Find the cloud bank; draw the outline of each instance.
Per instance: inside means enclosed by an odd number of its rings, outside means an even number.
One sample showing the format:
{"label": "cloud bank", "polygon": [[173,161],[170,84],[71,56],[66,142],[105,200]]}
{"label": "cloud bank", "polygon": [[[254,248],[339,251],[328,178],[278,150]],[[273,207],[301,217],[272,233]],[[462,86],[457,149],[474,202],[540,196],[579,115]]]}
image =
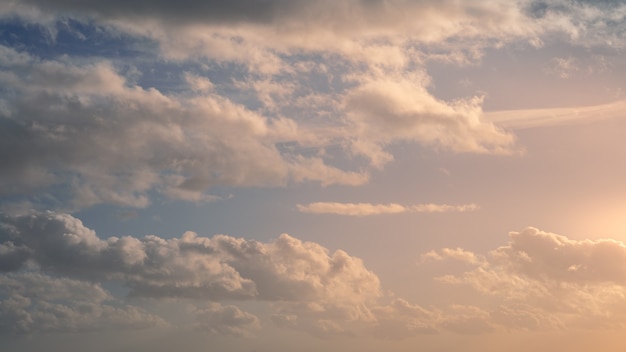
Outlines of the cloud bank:
{"label": "cloud bank", "polygon": [[[42,213],[22,216],[3,216],[0,228],[0,268],[4,285],[0,314],[5,333],[15,316],[20,315],[26,320],[20,332],[54,331],[53,326],[39,327],[35,324],[49,324],[43,321],[31,323],[27,315],[46,314],[37,310],[51,308],[47,302],[58,300],[91,306],[95,316],[78,311],[59,325],[70,330],[105,324],[99,321],[123,320],[124,314],[134,318],[125,320],[127,325],[150,326],[161,319],[136,310],[112,309],[102,302],[112,297],[98,285],[88,282],[115,281],[128,288],[130,296],[137,298],[170,298],[212,302],[239,300],[253,300],[273,302],[279,312],[288,312],[298,324],[306,327],[315,325],[326,316],[339,316],[347,322],[365,319],[369,308],[382,294],[378,277],[364,267],[362,261],[340,250],[331,253],[319,244],[301,241],[284,234],[268,244],[221,235],[210,238],[188,232],[179,238],[165,239],[151,235],[143,238],[126,237],[102,239],[71,215],[56,213]],[[231,335],[246,335],[259,328],[258,318],[231,305],[212,304],[197,309],[195,328],[201,331]],[[59,286],[58,294],[54,294],[39,285]],[[57,307],[64,310],[77,309],[71,305]],[[31,302],[35,296],[40,297],[45,303]],[[82,324],[82,320],[95,322]]]}
{"label": "cloud bank", "polygon": [[[384,292],[378,277],[364,266],[362,261],[340,250],[332,252],[314,242],[304,242],[284,234],[266,243],[220,235],[204,238],[190,231],[178,238],[165,239],[154,236],[101,239],[70,214],[42,213],[21,216],[3,216],[0,231],[0,332],[7,333],[75,332],[109,329],[151,328],[168,325],[163,318],[141,307],[142,299],[171,299],[195,302],[193,328],[200,332],[236,336],[250,336],[261,330],[264,321],[286,329],[295,329],[326,338],[370,335],[389,340],[443,332],[467,334],[487,333],[505,329],[539,330],[574,326],[581,329],[621,326],[626,320],[626,308],[622,299],[626,291],[623,268],[626,261],[626,245],[615,240],[578,241],[532,228],[510,234],[510,243],[483,255],[460,249],[443,249],[422,255],[421,266],[452,261],[465,263],[467,270],[436,277],[441,285],[464,285],[474,289],[476,296],[470,294],[465,304],[426,308]],[[129,305],[120,297],[115,297],[101,286],[100,282],[116,282],[126,287],[136,305]],[[270,309],[270,316],[245,311],[232,302],[263,301]]]}
{"label": "cloud bank", "polygon": [[[322,185],[364,185],[373,170],[380,170],[395,158],[389,148],[396,143],[411,143],[448,152],[512,154],[519,150],[514,135],[492,122],[504,121],[501,126],[525,126],[543,118],[544,111],[531,111],[520,117],[505,112],[485,118],[482,91],[449,101],[434,96],[427,68],[431,61],[463,66],[479,62],[485,50],[511,44],[539,47],[558,40],[581,46],[623,47],[625,4],[613,3],[510,1],[495,0],[474,2],[440,1],[262,1],[209,2],[190,0],[174,7],[169,1],[43,1],[5,1],[0,7],[0,22],[26,32],[38,27],[39,42],[20,46],[6,40],[0,48],[0,162],[0,195],[15,202],[25,201],[40,207],[73,210],[104,203],[145,208],[155,196],[198,202],[219,199],[210,193],[217,187],[271,187],[303,182],[318,182]],[[558,120],[568,119],[561,111],[547,112]],[[53,53],[45,54],[32,48],[44,45]],[[335,162],[337,157],[349,159],[355,166]],[[81,52],[63,51],[76,46],[79,40]]]}

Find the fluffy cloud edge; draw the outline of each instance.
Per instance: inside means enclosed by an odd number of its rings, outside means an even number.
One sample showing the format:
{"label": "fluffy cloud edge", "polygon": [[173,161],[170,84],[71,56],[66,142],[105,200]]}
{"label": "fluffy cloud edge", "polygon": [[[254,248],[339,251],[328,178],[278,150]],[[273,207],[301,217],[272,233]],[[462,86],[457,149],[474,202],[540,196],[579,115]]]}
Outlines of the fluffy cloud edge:
{"label": "fluffy cloud edge", "polygon": [[518,329],[530,331],[541,330],[579,329],[620,328],[626,324],[626,304],[622,301],[626,294],[626,272],[626,246],[624,242],[610,239],[578,240],[530,227],[518,232],[511,232],[509,243],[494,249],[484,255],[458,248],[445,248],[423,254],[419,261],[420,265],[430,261],[445,262],[452,260],[463,263],[465,267],[453,266],[455,271],[435,278],[442,285],[463,286],[473,289],[480,299],[488,299],[491,307],[486,309],[492,324],[509,329]]}

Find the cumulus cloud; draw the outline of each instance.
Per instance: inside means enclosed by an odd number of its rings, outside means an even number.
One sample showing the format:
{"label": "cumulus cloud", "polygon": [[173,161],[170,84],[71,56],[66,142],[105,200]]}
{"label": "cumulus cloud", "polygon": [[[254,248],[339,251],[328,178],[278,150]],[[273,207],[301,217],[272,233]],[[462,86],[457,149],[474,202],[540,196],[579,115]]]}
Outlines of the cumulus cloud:
{"label": "cumulus cloud", "polygon": [[[481,92],[449,101],[434,96],[426,69],[428,61],[439,60],[461,65],[478,61],[485,49],[523,41],[539,47],[552,40],[566,40],[577,45],[623,46],[623,4],[601,4],[565,1],[550,2],[493,0],[474,2],[442,1],[264,1],[238,1],[231,3],[188,1],[177,7],[166,1],[69,2],[71,1],[5,1],[0,8],[0,16],[47,28],[53,34],[68,18],[112,37],[148,41],[153,64],[174,65],[180,73],[178,90],[137,85],[112,62],[101,58],[64,56],[46,60],[6,47],[0,48],[0,82],[5,88],[0,93],[0,134],[2,142],[2,194],[27,196],[37,190],[56,196],[71,193],[71,201],[57,199],[67,210],[105,202],[140,207],[150,204],[149,194],[161,194],[171,198],[200,202],[217,199],[207,193],[215,186],[272,186],[311,181],[330,184],[362,185],[367,182],[370,169],[381,169],[394,158],[388,146],[403,141],[454,152],[509,153],[518,150],[514,135],[485,116]],[[368,164],[349,170],[329,162],[335,153],[366,160]],[[144,58],[126,57],[136,75],[142,76]],[[221,67],[215,83],[202,73],[210,67]],[[568,60],[555,62],[559,67],[572,68]],[[85,48],[93,44],[88,36],[81,36]],[[119,39],[116,45],[138,48]]]}
{"label": "cumulus cloud", "polygon": [[457,248],[427,252],[422,259],[423,264],[433,260],[444,263],[450,259],[464,263],[465,271],[439,276],[436,280],[445,285],[467,285],[477,292],[475,304],[455,305],[426,308],[383,292],[378,277],[364,266],[362,261],[340,250],[331,253],[317,243],[303,242],[286,234],[266,243],[219,235],[208,238],[189,232],[178,238],[165,239],[154,236],[101,239],[77,219],[65,214],[48,213],[17,216],[3,215],[0,231],[0,262],[4,273],[0,277],[0,312],[2,331],[11,333],[97,330],[111,328],[145,328],[165,324],[162,319],[139,308],[127,305],[113,297],[96,282],[113,281],[126,286],[133,297],[192,299],[196,302],[208,302],[195,310],[195,328],[200,331],[237,336],[249,336],[260,329],[260,318],[234,305],[218,303],[223,301],[252,300],[269,304],[272,322],[278,327],[301,330],[320,337],[371,335],[387,339],[396,339],[445,331],[462,334],[486,333],[500,329],[557,329],[564,326],[576,326],[581,328],[622,326],[626,317],[624,269],[626,258],[626,244],[612,240],[579,241],[531,228],[511,234],[511,242],[484,255]]}
{"label": "cumulus cloud", "polygon": [[[329,322],[338,317],[337,330],[345,323],[373,321],[368,306],[375,305],[382,293],[378,277],[364,267],[362,261],[340,250],[331,253],[319,244],[301,241],[285,234],[271,242],[263,243],[220,235],[208,239],[189,231],[179,238],[165,239],[152,235],[141,238],[127,237],[102,239],[71,215],[54,213],[17,216],[3,215],[0,228],[0,261],[5,280],[12,280],[24,270],[38,270],[45,274],[29,274],[21,278],[43,278],[48,285],[74,285],[87,288],[100,295],[84,294],[100,302],[112,297],[97,285],[78,280],[118,282],[127,287],[131,297],[192,299],[213,302],[196,310],[196,329],[210,333],[243,336],[250,335],[261,326],[257,317],[234,306],[217,304],[223,300],[254,300],[271,302],[276,316],[292,317],[298,321],[298,327],[308,331],[311,326],[326,326],[320,332],[331,333]],[[21,310],[29,307],[31,297],[36,286],[23,284],[19,290],[9,292],[6,304],[17,304],[14,292],[21,292]],[[102,311],[110,316],[96,318],[113,319],[126,311]],[[57,323],[72,330],[76,325],[73,320]],[[56,296],[48,296],[42,288],[40,295],[42,300],[54,300]],[[79,303],[81,290],[76,289],[75,295],[67,297]],[[59,275],[69,278],[59,281],[46,275]],[[6,314],[18,314],[15,308],[9,309]],[[130,311],[139,318],[144,317],[137,311]],[[33,331],[44,331],[49,328],[32,328]]]}
{"label": "cumulus cloud", "polygon": [[[179,238],[165,239],[150,235],[140,239],[129,237],[101,239],[77,219],[68,214],[48,213],[19,216],[3,216],[0,237],[3,249],[0,253],[4,280],[11,283],[5,302],[7,319],[21,314],[28,319],[23,310],[40,309],[40,305],[30,306],[33,295],[45,301],[72,299],[77,304],[88,298],[101,304],[96,317],[77,314],[70,320],[56,321],[57,327],[32,327],[22,329],[29,332],[93,329],[103,328],[110,321],[115,322],[126,314],[137,319],[127,319],[126,324],[143,327],[144,320],[155,324],[162,321],[135,308],[102,308],[103,301],[113,298],[98,285],[79,280],[118,282],[128,287],[130,296],[137,297],[191,299],[211,302],[206,306],[200,305],[195,311],[195,328],[199,331],[236,336],[249,336],[260,329],[259,318],[233,305],[221,305],[218,301],[249,300],[270,302],[273,322],[279,327],[297,329],[320,337],[355,336],[371,331],[384,338],[398,338],[434,332],[444,328],[438,316],[432,312],[402,300],[387,305],[381,301],[384,296],[377,276],[365,268],[361,260],[339,250],[333,253],[316,243],[304,242],[284,234],[268,244],[220,235],[208,239],[189,231]],[[43,280],[48,286],[35,292],[34,279]],[[44,273],[20,274],[24,268],[37,269]],[[65,293],[57,295],[52,286],[66,287]],[[81,323],[90,319],[97,321],[90,325]],[[403,333],[391,331],[402,325]],[[61,275],[69,279],[58,279],[49,275]],[[16,287],[16,277],[25,282]],[[73,286],[72,295],[68,296],[67,291]]]}
{"label": "cumulus cloud", "polygon": [[57,278],[37,273],[27,272],[0,274],[0,333],[78,332],[113,329],[141,329],[164,325],[164,320],[137,307],[120,304],[105,290],[100,285],[66,278]]}
{"label": "cumulus cloud", "polygon": [[487,121],[483,121],[481,108],[482,98],[477,97],[452,103],[444,102],[433,97],[425,88],[425,84],[415,77],[407,78],[393,77],[366,79],[366,80],[346,94],[345,105],[350,121],[354,124],[355,146],[353,152],[370,158],[373,165],[380,166],[392,158],[380,147],[392,141],[401,140],[418,142],[427,145],[461,152],[496,153],[505,153],[513,151],[514,137]]}
{"label": "cumulus cloud", "polygon": [[[362,173],[331,166],[323,156],[329,146],[339,146],[342,152],[367,159],[371,167],[380,169],[394,158],[387,146],[404,140],[454,152],[507,153],[516,150],[514,136],[484,118],[480,94],[446,102],[430,93],[425,61],[446,57],[468,56],[466,62],[479,59],[484,48],[514,41],[540,42],[555,33],[565,34],[574,41],[592,38],[597,31],[612,32],[613,26],[595,25],[626,11],[624,6],[593,6],[567,2],[555,7],[528,2],[492,1],[461,3],[454,1],[418,2],[399,0],[387,2],[337,1],[239,1],[226,5],[216,2],[185,1],[184,6],[173,6],[168,2],[125,1],[108,3],[31,0],[5,2],[0,9],[2,16],[40,25],[54,32],[57,21],[69,18],[113,36],[122,35],[154,42],[160,54],[153,61],[178,66],[184,87],[176,95],[164,89],[139,86],[118,71],[114,64],[98,58],[45,60],[4,47],[0,51],[2,94],[0,114],[2,121],[3,152],[2,194],[29,194],[36,190],[69,189],[73,208],[105,202],[139,207],[149,205],[151,192],[196,202],[216,199],[205,193],[216,185],[241,186],[273,186],[313,180],[325,185],[338,184],[359,185],[368,181],[367,168]],[[223,72],[230,79],[216,83],[184,65],[190,62],[203,66],[237,67]],[[89,47],[91,38],[83,36],[83,42]],[[133,69],[141,72],[141,59]],[[252,90],[255,101],[246,98]]]}
{"label": "cumulus cloud", "polygon": [[409,206],[404,206],[396,203],[382,204],[360,203],[319,202],[296,206],[300,212],[317,214],[329,214],[353,216],[363,216],[387,214],[408,213],[408,212],[425,213],[460,212],[474,211],[480,208],[475,204],[454,205],[440,204],[420,204]]}
{"label": "cumulus cloud", "polygon": [[[349,154],[365,156],[373,167],[380,168],[393,158],[384,148],[392,142],[406,140],[460,152],[510,152],[514,142],[513,136],[497,128],[489,121],[483,121],[479,100],[449,103],[438,100],[428,93],[422,83],[403,79],[391,80],[360,78],[355,87],[339,94],[343,101],[330,108],[334,116],[319,124],[280,116],[270,117],[220,95],[208,78],[187,72],[181,73],[190,90],[183,94],[167,94],[157,89],[140,87],[122,75],[110,61],[100,60],[88,63],[73,63],[68,60],[43,60],[7,47],[1,47],[0,80],[7,87],[3,92],[0,114],[3,151],[0,156],[6,166],[0,173],[2,194],[27,196],[37,190],[46,190],[62,205],[78,208],[104,203],[141,207],[149,206],[151,193],[159,193],[171,198],[199,202],[220,199],[207,193],[215,186],[277,186],[295,182],[318,182],[324,186],[333,184],[360,185],[368,181],[368,171],[352,171],[329,165],[324,155],[325,147],[339,143]],[[266,109],[291,109],[283,104],[296,88],[284,89],[284,82],[252,81],[251,85],[257,88]],[[305,105],[294,112],[313,111],[317,107]]]}
{"label": "cumulus cloud", "polygon": [[166,324],[162,319],[139,308],[126,305],[102,288],[97,282],[115,282],[127,287],[130,297],[156,299],[171,298],[196,302],[194,328],[202,332],[235,336],[252,336],[261,328],[260,318],[234,305],[219,302],[254,301],[268,303],[272,322],[278,327],[303,331],[322,338],[371,335],[389,340],[444,331],[471,333],[488,330],[484,324],[475,325],[484,318],[484,312],[470,307],[455,307],[447,310],[427,309],[384,292],[376,275],[365,267],[362,261],[340,250],[332,253],[318,243],[304,242],[285,234],[270,242],[265,243],[222,235],[204,238],[190,231],[178,238],[166,239],[151,235],[143,238],[126,237],[102,239],[71,215],[56,213],[39,213],[19,216],[3,215],[0,228],[0,268],[4,273],[0,278],[0,325],[5,333],[102,330],[109,328],[145,328]]}
{"label": "cumulus cloud", "polygon": [[285,234],[267,244],[221,235],[206,238],[189,231],[179,238],[165,239],[151,235],[140,239],[128,237],[101,239],[77,219],[68,214],[48,213],[22,216],[3,216],[0,237],[3,246],[0,254],[3,271],[14,271],[27,265],[36,265],[43,271],[80,278],[98,280],[106,279],[120,281],[129,287],[131,295],[154,297],[183,297],[216,300],[227,298],[295,301],[324,300],[350,302],[365,302],[380,295],[379,278],[364,267],[362,261],[339,250],[331,254],[326,248],[311,242],[303,242]]}
{"label": "cumulus cloud", "polygon": [[368,180],[365,174],[340,170],[328,165],[321,159],[281,153],[275,144],[285,142],[280,125],[276,131],[272,122],[265,117],[210,91],[209,80],[187,75],[192,88],[205,93],[186,96],[166,95],[155,89],[144,89],[129,82],[107,61],[81,65],[57,61],[43,61],[3,46],[3,58],[0,62],[0,80],[4,87],[0,115],[1,159],[5,165],[0,173],[2,194],[26,194],[41,188],[50,190],[62,184],[71,195],[70,205],[81,207],[104,202],[141,207],[149,203],[148,192],[157,191],[173,198],[200,201],[215,199],[204,192],[214,185],[248,186],[272,186],[284,184],[289,180],[306,181],[320,181],[324,184],[342,183],[360,184]]}
{"label": "cumulus cloud", "polygon": [[541,329],[574,326],[587,328],[598,327],[621,326],[626,318],[626,307],[623,303],[626,287],[624,268],[626,264],[626,244],[613,240],[571,240],[566,237],[530,228],[523,231],[511,233],[509,243],[490,252],[488,256],[483,256],[459,249],[445,249],[428,253],[424,258],[441,260],[449,258],[463,261],[473,266],[469,271],[441,276],[437,279],[443,283],[458,285],[468,285],[498,304],[489,311],[491,322],[510,328]]}

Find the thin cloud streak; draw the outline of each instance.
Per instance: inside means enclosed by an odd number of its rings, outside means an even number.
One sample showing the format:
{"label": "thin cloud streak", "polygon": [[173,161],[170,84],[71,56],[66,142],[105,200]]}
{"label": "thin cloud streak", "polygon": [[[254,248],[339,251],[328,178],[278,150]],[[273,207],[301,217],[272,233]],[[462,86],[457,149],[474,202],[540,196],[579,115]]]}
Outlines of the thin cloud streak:
{"label": "thin cloud streak", "polygon": [[349,216],[364,216],[388,214],[411,213],[433,213],[456,212],[468,212],[477,210],[481,207],[473,203],[460,205],[436,204],[430,203],[405,206],[395,203],[383,204],[361,203],[320,202],[315,202],[304,205],[298,204],[297,207],[300,212],[316,214],[329,214]]}
{"label": "thin cloud streak", "polygon": [[612,103],[588,106],[544,109],[532,109],[510,110],[488,112],[484,112],[485,120],[490,121],[499,126],[508,129],[518,130],[532,128],[561,125],[626,117],[626,100],[619,100]]}

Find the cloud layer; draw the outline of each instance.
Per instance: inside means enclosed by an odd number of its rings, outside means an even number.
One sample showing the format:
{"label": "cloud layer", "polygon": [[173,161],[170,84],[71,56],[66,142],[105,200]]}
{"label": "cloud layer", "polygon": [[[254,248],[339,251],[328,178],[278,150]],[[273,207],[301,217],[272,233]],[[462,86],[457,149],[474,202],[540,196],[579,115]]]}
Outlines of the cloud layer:
{"label": "cloud layer", "polygon": [[[0,45],[0,160],[5,165],[0,174],[0,195],[46,207],[77,209],[101,203],[145,207],[155,195],[198,202],[217,199],[209,193],[217,186],[281,186],[296,182],[354,185],[367,183],[370,171],[380,169],[394,159],[389,147],[402,141],[453,152],[508,154],[518,150],[514,135],[494,125],[483,113],[483,91],[449,101],[434,96],[427,68],[430,61],[464,65],[478,63],[485,50],[509,43],[539,47],[555,40],[565,40],[575,45],[623,47],[623,24],[617,20],[626,12],[624,4],[572,2],[498,1],[463,2],[449,1],[292,1],[237,1],[226,5],[219,2],[189,1],[178,7],[166,1],[73,2],[72,1],[5,1],[0,8],[0,20],[24,31],[39,27],[37,45]],[[54,53],[41,57],[41,41]],[[75,47],[78,40],[82,49],[79,54],[62,49]],[[506,113],[495,115],[494,120],[511,119]],[[337,158],[349,159],[355,166],[336,162]],[[528,118],[514,117],[519,123],[528,124]],[[154,72],[163,68],[170,70],[162,76]],[[100,41],[110,44],[104,51]]]}
{"label": "cloud layer", "polygon": [[179,238],[165,239],[154,236],[101,239],[77,219],[65,214],[48,213],[22,216],[3,216],[0,234],[0,283],[0,330],[5,333],[72,332],[108,329],[148,328],[167,325],[164,319],[140,307],[126,304],[122,298],[113,296],[98,282],[116,282],[125,286],[138,305],[143,298],[157,299],[170,298],[196,303],[194,328],[200,332],[239,336],[251,336],[263,328],[261,317],[228,302],[248,301],[267,302],[271,314],[262,318],[280,328],[301,330],[320,337],[368,335],[395,339],[444,331],[466,334],[488,333],[504,329],[559,329],[568,325],[583,329],[621,326],[626,320],[626,307],[621,300],[626,293],[623,268],[626,261],[626,245],[614,240],[578,241],[532,228],[510,234],[510,243],[483,255],[460,249],[442,249],[422,255],[422,266],[434,261],[444,263],[451,261],[464,263],[467,270],[436,277],[438,283],[448,285],[465,285],[474,289],[464,305],[455,304],[426,308],[384,292],[377,276],[363,265],[362,261],[340,250],[333,253],[313,242],[304,242],[287,235],[265,243],[219,235],[209,238],[188,232]]}

